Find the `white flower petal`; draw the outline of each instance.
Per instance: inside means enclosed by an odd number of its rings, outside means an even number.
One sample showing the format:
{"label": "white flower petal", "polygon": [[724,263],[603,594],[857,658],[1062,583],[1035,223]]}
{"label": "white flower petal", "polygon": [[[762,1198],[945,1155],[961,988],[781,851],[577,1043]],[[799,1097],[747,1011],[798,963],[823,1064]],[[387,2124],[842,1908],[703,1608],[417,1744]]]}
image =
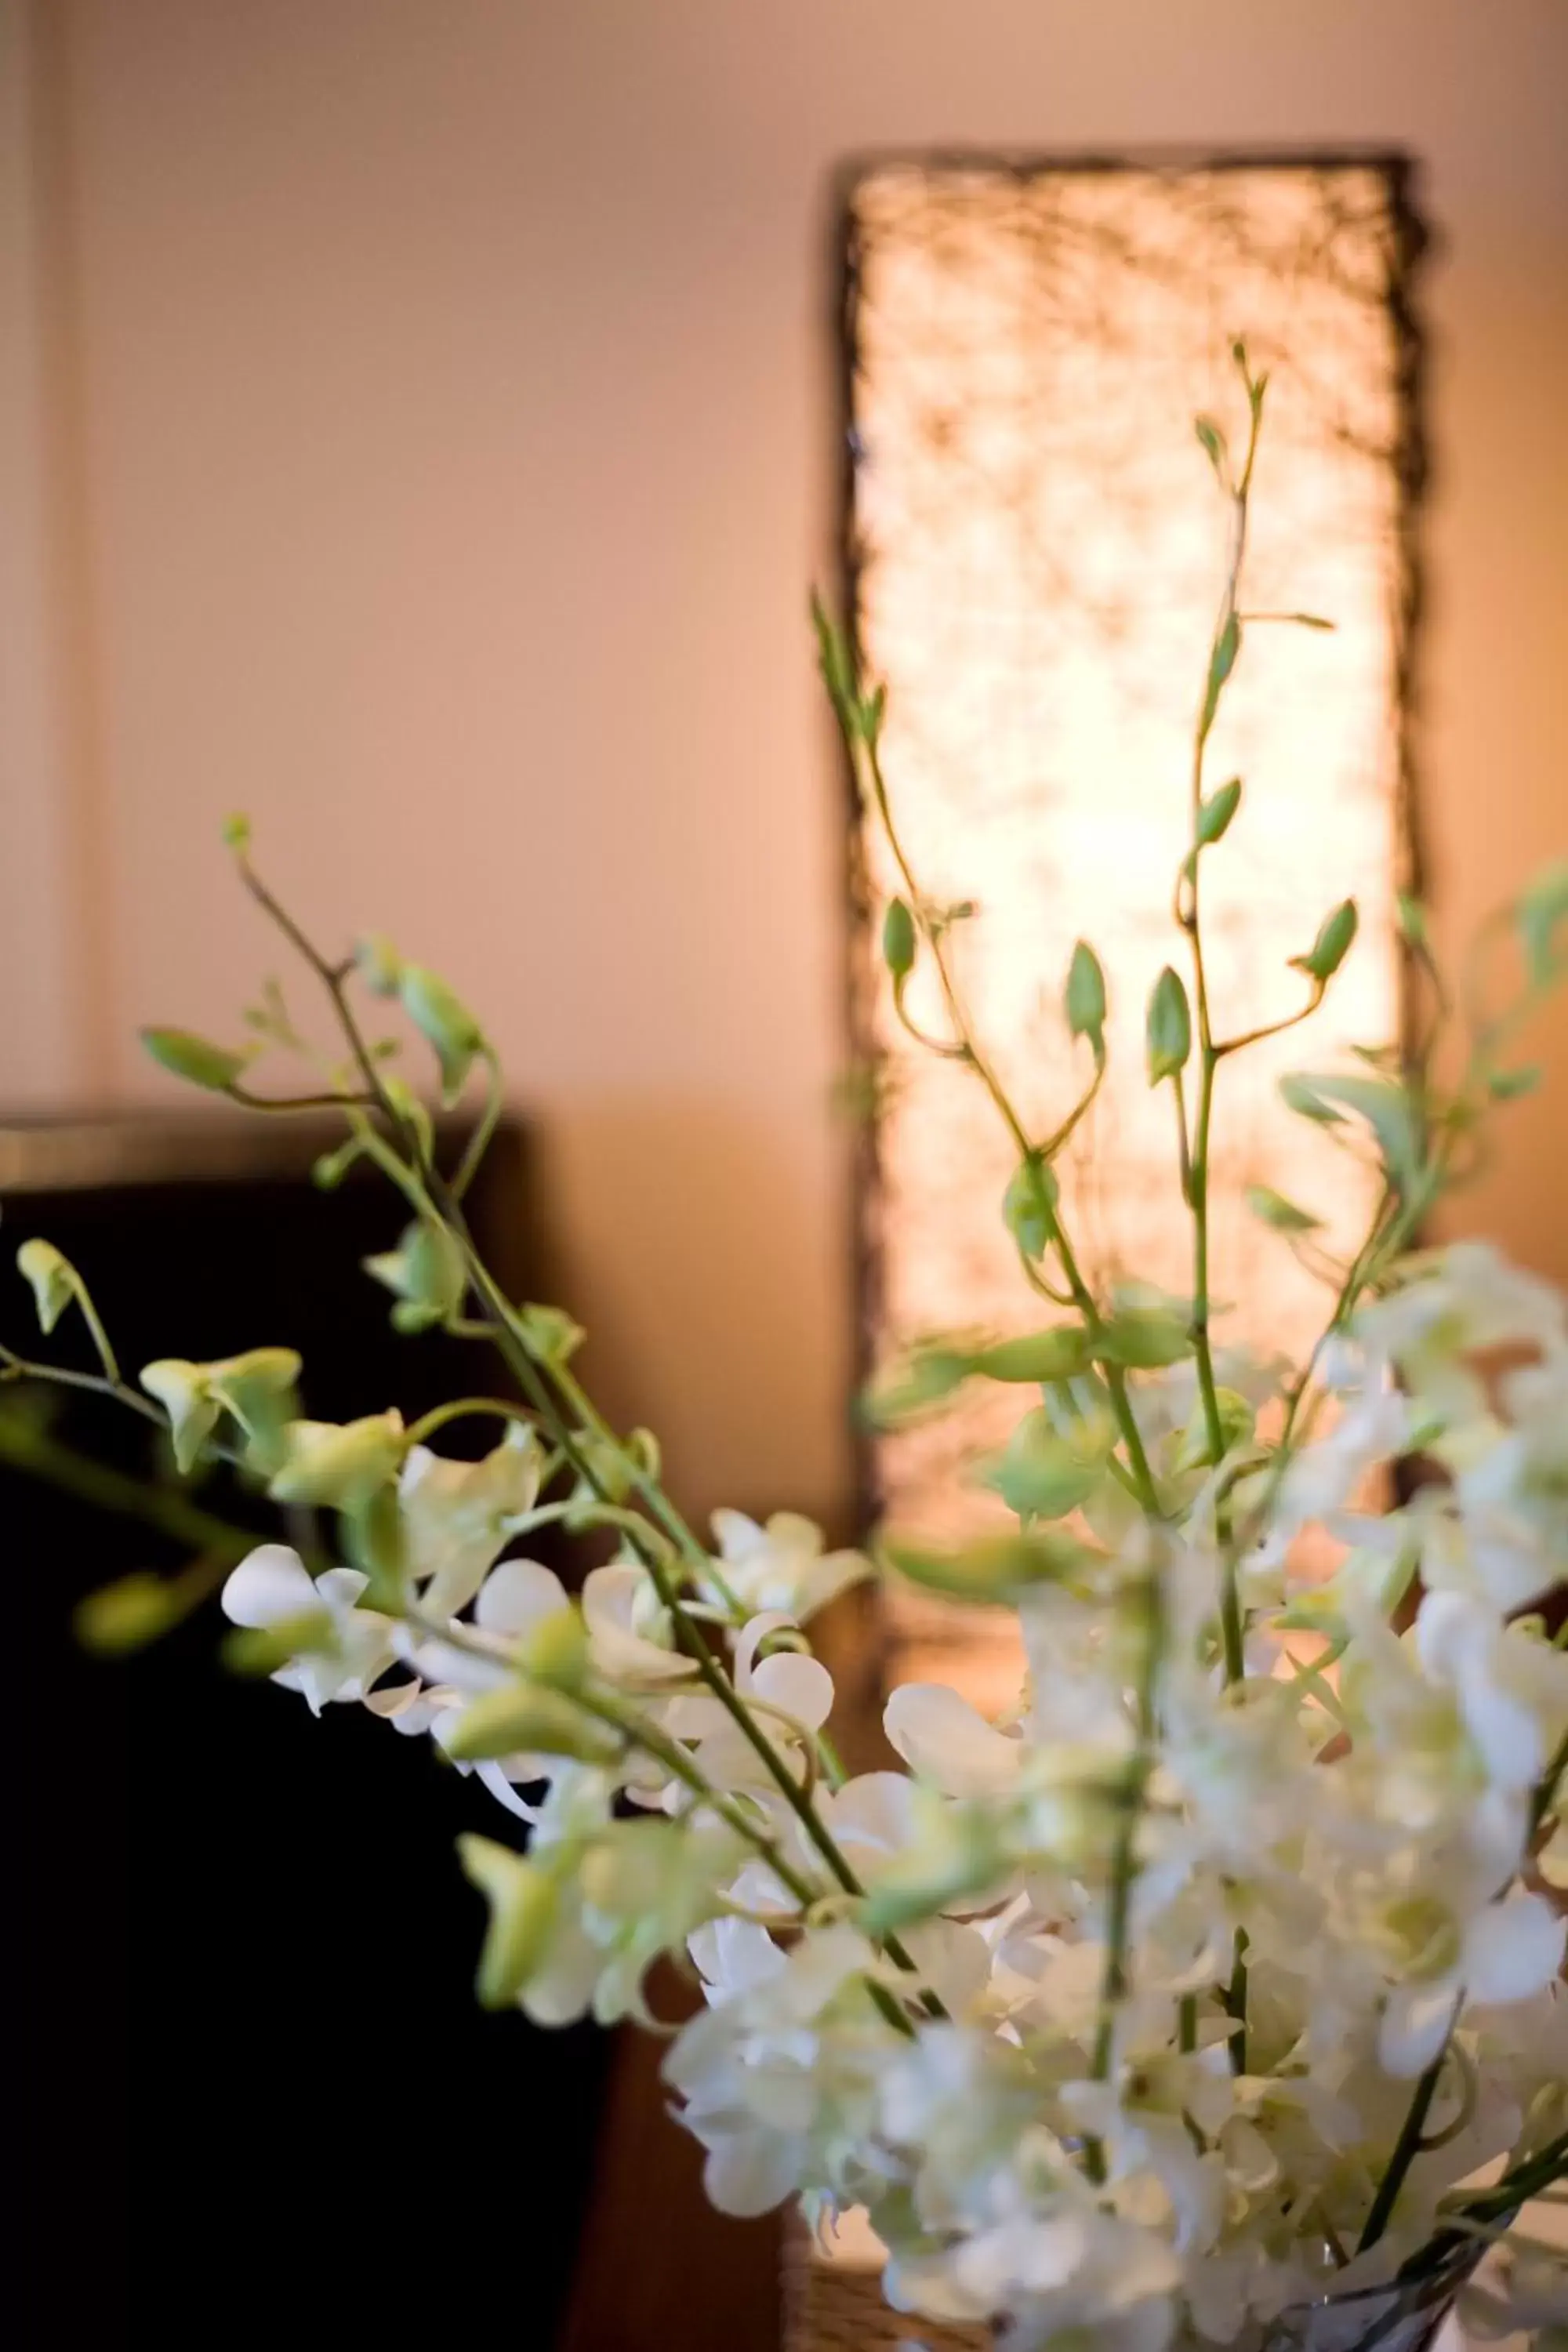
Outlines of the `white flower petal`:
{"label": "white flower petal", "polygon": [[798,1719],[813,1731],[826,1723],[834,1703],[835,1693],[832,1676],[817,1659],[795,1653],[780,1653],[762,1660],[752,1673],[750,1686],[757,1696]]}
{"label": "white flower petal", "polygon": [[500,1562],[486,1578],[474,1602],[474,1620],[482,1630],[503,1635],[520,1635],[568,1605],[566,1592],[558,1575],[543,1564],[529,1559],[515,1559]]}
{"label": "white flower petal", "polygon": [[758,2217],[781,2204],[797,2187],[807,2155],[807,2143],[797,2136],[779,2134],[760,2127],[718,2138],[710,2145],[704,2168],[704,2185],[710,2200],[718,2211],[740,2218]]}
{"label": "white flower petal", "polygon": [[1471,1924],[1465,1939],[1464,1968],[1469,1998],[1481,2005],[1500,2005],[1525,2000],[1551,1983],[1562,1969],[1568,1926],[1541,1896],[1520,1892],[1485,1908]]}
{"label": "white flower petal", "polygon": [[1003,1735],[954,1690],[940,1685],[909,1684],[892,1692],[884,1712],[884,1725],[890,1742],[912,1769],[948,1795],[974,1796],[1005,1792],[1016,1785],[1022,1755],[1018,1742]]}
{"label": "white flower petal", "polygon": [[258,1547],[236,1567],[224,1584],[220,1601],[225,1613],[234,1623],[258,1630],[308,1613],[322,1606],[314,1583],[298,1553],[287,1546],[268,1544]]}
{"label": "white flower petal", "polygon": [[1379,2029],[1379,2058],[1385,2072],[1407,2080],[1422,2074],[1442,2049],[1453,2016],[1456,1987],[1446,1979],[1431,1985],[1396,1988],[1388,2000]]}

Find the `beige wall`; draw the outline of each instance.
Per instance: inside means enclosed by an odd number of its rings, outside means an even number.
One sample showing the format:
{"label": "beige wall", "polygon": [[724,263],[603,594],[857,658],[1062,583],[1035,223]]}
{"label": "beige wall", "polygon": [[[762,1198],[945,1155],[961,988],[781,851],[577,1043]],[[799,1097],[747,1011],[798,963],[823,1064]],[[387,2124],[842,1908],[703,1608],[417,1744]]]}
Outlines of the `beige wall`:
{"label": "beige wall", "polygon": [[[1432,521],[1426,818],[1438,898],[1458,923],[1568,840],[1568,5],[1541,0],[0,0],[6,116],[0,269],[10,310],[0,475],[15,519],[0,595],[9,654],[0,901],[0,1096],[63,1100],[154,1093],[130,1040],[142,1019],[223,1024],[268,950],[228,888],[215,835],[226,809],[249,809],[267,863],[316,926],[382,925],[485,1006],[542,1129],[577,1286],[616,1400],[658,1420],[689,1495],[831,1509],[842,1494],[847,1245],[828,1087],[839,1050],[837,787],[802,627],[804,588],[826,560],[832,478],[825,187],[836,160],[878,143],[1402,141],[1424,156],[1446,254],[1428,279],[1438,478]],[[1557,1031],[1555,1098],[1514,1115],[1507,1158],[1474,1213],[1524,1255],[1568,1277],[1556,1146],[1568,1128],[1568,1054]]]}

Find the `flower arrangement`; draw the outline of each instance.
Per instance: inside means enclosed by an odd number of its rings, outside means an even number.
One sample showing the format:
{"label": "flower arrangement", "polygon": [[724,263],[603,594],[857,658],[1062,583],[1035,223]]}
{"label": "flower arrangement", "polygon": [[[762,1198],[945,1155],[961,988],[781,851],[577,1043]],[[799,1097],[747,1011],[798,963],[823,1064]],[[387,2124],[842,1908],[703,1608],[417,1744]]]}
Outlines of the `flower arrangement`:
{"label": "flower arrangement", "polygon": [[[1496,2242],[1512,2266],[1500,2324],[1568,2315],[1561,2282],[1515,2217],[1568,2177],[1568,2014],[1562,1891],[1568,1888],[1568,1652],[1538,1608],[1568,1574],[1568,1315],[1563,1298],[1478,1244],[1417,1247],[1431,1207],[1473,1162],[1485,1114],[1530,1082],[1506,1057],[1514,1031],[1568,965],[1568,869],[1547,876],[1488,928],[1459,985],[1442,968],[1416,904],[1399,916],[1421,1013],[1406,1047],[1367,1046],[1353,1069],[1288,1079],[1287,1104],[1378,1167],[1376,1212],[1354,1256],[1333,1267],[1320,1341],[1291,1368],[1253,1360],[1220,1338],[1209,1270],[1210,1140],[1228,1062],[1273,1029],[1221,1029],[1205,983],[1202,877],[1242,810],[1240,782],[1208,789],[1205,749],[1244,640],[1246,528],[1267,384],[1237,346],[1245,445],[1198,420],[1230,528],[1223,589],[1195,730],[1189,848],[1173,884],[1177,951],[1147,1007],[1147,1078],[1173,1098],[1173,1193],[1192,1228],[1191,1296],[1089,1284],[1055,1165],[1105,1075],[1107,983],[1089,943],[1072,948],[1062,1012],[1086,1058],[1084,1090],[1047,1139],[1024,1125],[964,1010],[960,934],[910,870],[882,774],[884,705],[819,607],[821,666],[851,758],[902,877],[882,932],[898,1008],[920,974],[943,1026],[914,1034],[970,1070],[1010,1134],[1017,1165],[1001,1210],[1043,1323],[1031,1336],[936,1335],[887,1370],[868,1408],[891,1419],[935,1412],[965,1382],[1016,1388],[1022,1416],[989,1475],[1016,1530],[947,1549],[886,1529],[876,1568],[1018,1615],[1029,1675],[1014,1713],[993,1723],[945,1686],[895,1689],[884,1722],[902,1767],[847,1778],[826,1729],[835,1690],[810,1642],[813,1617],[874,1565],[788,1513],[691,1529],[664,1485],[655,1439],[612,1430],[573,1370],[580,1330],[563,1311],[507,1297],[474,1244],[463,1202],[502,1105],[502,1078],[485,1031],[445,982],[378,938],[330,961],[258,876],[243,822],[228,829],[239,876],[321,990],[333,1034],[319,1050],[269,982],[238,1051],[174,1029],[144,1033],[157,1061],[196,1086],[271,1112],[329,1105],[345,1123],[321,1183],[368,1160],[407,1205],[399,1246],[367,1262],[403,1334],[439,1328],[495,1353],[509,1391],[326,1425],[300,1415],[299,1356],[275,1344],[216,1363],[163,1359],[127,1382],[81,1275],[40,1238],[18,1253],[45,1330],[79,1311],[100,1360],[92,1374],[4,1352],[4,1375],[98,1388],[165,1431],[182,1475],[220,1463],[289,1513],[293,1540],[256,1545],[187,1506],[204,1559],[180,1579],[134,1576],[92,1598],[82,1631],[103,1648],[133,1648],[220,1588],[231,1659],[323,1706],[352,1702],[480,1778],[504,1810],[496,1838],[464,1837],[460,1864],[489,1901],[479,1997],[544,2022],[648,2017],[647,1979],[661,1957],[700,1978],[704,2005],[672,2038],[664,2071],[721,2210],[751,2215],[796,2199],[817,2224],[862,2205],[889,2251],[889,2298],[927,2318],[994,2320],[1016,2347],[1295,2342],[1321,2310],[1338,2342],[1417,2342]],[[384,1003],[428,1046],[448,1106],[483,1076],[483,1108],[453,1170],[378,1018]],[[1347,900],[1298,958],[1304,1022],[1329,992],[1358,929]],[[596,1544],[578,1598],[527,1547],[552,1525]],[[1269,1192],[1251,1203],[1286,1248],[1311,1250],[1311,1210]],[[258,1094],[252,1065],[264,1051],[298,1056],[312,1074],[303,1093]],[[446,1433],[476,1420],[500,1431],[481,1459],[443,1453]],[[1331,1573],[1300,1573],[1306,1530],[1332,1540]]]}

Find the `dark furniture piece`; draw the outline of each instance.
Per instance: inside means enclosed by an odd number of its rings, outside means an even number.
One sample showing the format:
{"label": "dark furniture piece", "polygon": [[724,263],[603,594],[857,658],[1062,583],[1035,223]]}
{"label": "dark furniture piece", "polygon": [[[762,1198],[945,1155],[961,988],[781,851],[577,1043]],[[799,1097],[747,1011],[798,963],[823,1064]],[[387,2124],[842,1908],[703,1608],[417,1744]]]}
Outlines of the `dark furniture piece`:
{"label": "dark furniture piece", "polygon": [[[117,1573],[182,1563],[164,1538],[0,1468],[0,1524],[26,1622],[10,1655],[28,1730],[13,1753],[29,1889],[20,1921],[29,1983],[11,2035],[24,2071],[22,2114],[10,2126],[27,2199],[20,2273],[31,2311],[16,2340],[36,2347],[263,2343],[446,2340],[458,2317],[454,2253],[464,2251],[517,2352],[555,2342],[589,2189],[609,2042],[590,2026],[554,2035],[478,2010],[470,1990],[482,1909],[458,1874],[452,1839],[466,1825],[505,1835],[510,1825],[484,1793],[354,1707],[313,1719],[294,1695],[234,1679],[216,1662],[221,1620],[211,1611],[162,1645],[121,1664],[89,1658],[69,1630],[75,1601]],[[308,1174],[324,1133],[279,1121],[156,1118],[0,1129],[0,1336],[25,1353],[91,1362],[75,1317],[42,1342],[13,1255],[33,1233],[51,1238],[80,1266],[129,1368],[167,1352],[205,1359],[268,1341],[300,1348],[307,1409],[333,1419],[397,1402],[407,1413],[496,1377],[471,1344],[397,1337],[359,1258],[392,1244],[403,1221],[397,1201],[375,1180],[321,1193]],[[472,1205],[488,1252],[514,1296],[545,1293],[521,1132],[501,1133]],[[148,1468],[150,1431],[111,1402],[67,1399],[53,1427],[60,1438],[132,1471]]]}

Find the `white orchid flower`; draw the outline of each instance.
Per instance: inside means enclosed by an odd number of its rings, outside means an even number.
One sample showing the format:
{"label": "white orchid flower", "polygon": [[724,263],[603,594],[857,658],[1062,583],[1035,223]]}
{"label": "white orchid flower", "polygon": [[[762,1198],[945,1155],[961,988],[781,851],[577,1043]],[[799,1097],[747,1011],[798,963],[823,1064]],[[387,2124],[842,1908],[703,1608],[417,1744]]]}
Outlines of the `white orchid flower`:
{"label": "white orchid flower", "polygon": [[1018,1787],[1025,1752],[1019,1739],[997,1729],[956,1691],[943,1685],[910,1683],[896,1689],[887,1701],[882,1720],[890,1743],[912,1770],[945,1794],[956,1797],[983,1797],[1013,1793]]}
{"label": "white orchid flower", "polygon": [[[733,1688],[742,1700],[763,1705],[764,1730],[773,1744],[788,1752],[806,1747],[826,1722],[835,1700],[834,1684],[826,1668],[816,1658],[785,1647],[761,1655],[762,1646],[770,1637],[795,1631],[793,1619],[773,1611],[752,1618],[736,1638],[731,1669]],[[777,1792],[767,1769],[722,1702],[700,1688],[674,1697],[665,1708],[665,1728],[677,1738],[693,1743],[694,1760],[710,1784],[723,1790],[747,1789],[772,1800]],[[669,1801],[680,1802],[680,1791],[671,1787]]]}
{"label": "white orchid flower", "polygon": [[1487,1606],[1449,1591],[1426,1593],[1418,1613],[1415,1638],[1421,1661],[1435,1682],[1453,1690],[1468,1730],[1494,1787],[1523,1792],[1534,1787],[1568,1726],[1568,1655],[1504,1622]]}
{"label": "white orchid flower", "polygon": [[[1449,1953],[1444,1965],[1427,1967],[1390,1991],[1379,2032],[1378,2056],[1386,2072],[1402,2078],[1422,2074],[1442,2050],[1456,2015],[1464,2006],[1502,2006],[1526,2000],[1550,1985],[1562,1970],[1568,1926],[1541,1896],[1517,1889],[1448,1927]],[[1437,1899],[1433,1897],[1428,1941],[1441,1949],[1444,1927]]]}
{"label": "white orchid flower", "polygon": [[221,1605],[229,1621],[244,1628],[269,1632],[323,1617],[321,1638],[270,1676],[273,1682],[304,1696],[314,1715],[331,1701],[358,1701],[394,1661],[393,1622],[381,1613],[355,1607],[369,1580],[357,1570],[336,1567],[312,1579],[296,1550],[278,1543],[259,1546],[232,1570],[222,1588]]}
{"label": "white orchid flower", "polygon": [[591,1570],[584,1583],[583,1606],[594,1665],[610,1681],[633,1686],[677,1683],[689,1679],[696,1672],[691,1659],[675,1648],[669,1620],[646,1568],[635,1561],[618,1560]]}
{"label": "white orchid flower", "polygon": [[415,1581],[423,1587],[423,1605],[428,1613],[443,1619],[459,1614],[472,1600],[505,1546],[527,1521],[538,1497],[542,1466],[539,1440],[531,1425],[510,1422],[502,1442],[479,1462],[446,1459],[422,1445],[411,1448],[400,1476],[399,1499]]}
{"label": "white orchid flower", "polygon": [[[778,1612],[801,1623],[850,1586],[872,1574],[871,1563],[864,1554],[849,1549],[825,1552],[822,1530],[809,1519],[791,1512],[775,1513],[763,1526],[734,1509],[721,1508],[712,1513],[711,1525],[718,1542],[723,1586],[741,1601],[748,1615]],[[707,1597],[721,1603],[724,1596],[715,1583]]]}

